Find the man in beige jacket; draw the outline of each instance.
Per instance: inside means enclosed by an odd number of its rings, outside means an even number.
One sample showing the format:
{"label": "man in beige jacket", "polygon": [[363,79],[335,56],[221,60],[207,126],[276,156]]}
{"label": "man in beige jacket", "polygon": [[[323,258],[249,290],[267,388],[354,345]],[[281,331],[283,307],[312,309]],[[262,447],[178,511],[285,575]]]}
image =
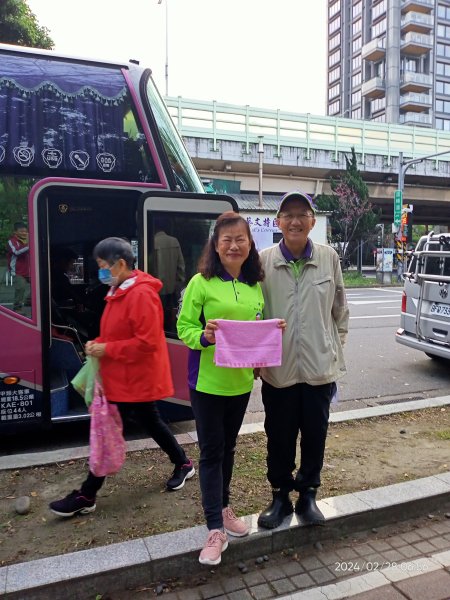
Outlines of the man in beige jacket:
{"label": "man in beige jacket", "polygon": [[[308,236],[315,224],[315,208],[310,196],[294,190],[282,197],[277,216],[277,223],[284,237],[278,245],[263,250],[260,254],[266,276],[262,284],[265,301],[264,318],[285,318],[287,325],[283,338],[282,366],[261,369],[263,403],[265,408],[265,429],[267,436],[267,476],[272,488],[272,502],[259,516],[258,523],[261,527],[272,528],[279,526],[284,518],[294,511],[289,495],[292,489],[300,493],[294,509],[304,524],[318,525],[324,523],[324,518],[315,501],[323,463],[331,400],[336,391],[336,380],[346,373],[342,348],[347,334],[349,315],[338,254],[330,246],[314,243]],[[300,433],[300,467],[294,476],[297,441]]]}

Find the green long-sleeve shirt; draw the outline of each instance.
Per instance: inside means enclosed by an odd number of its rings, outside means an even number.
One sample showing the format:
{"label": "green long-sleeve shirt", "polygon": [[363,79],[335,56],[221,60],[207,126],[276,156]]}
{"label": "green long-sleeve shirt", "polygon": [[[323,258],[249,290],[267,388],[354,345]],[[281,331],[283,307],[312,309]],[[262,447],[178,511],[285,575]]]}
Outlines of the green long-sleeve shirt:
{"label": "green long-sleeve shirt", "polygon": [[215,276],[207,281],[201,274],[195,275],[190,281],[183,295],[182,304],[177,323],[178,336],[190,349],[188,367],[188,383],[190,388],[210,394],[226,396],[240,395],[251,391],[253,384],[253,368],[239,368],[217,367],[214,363],[214,345],[210,345],[202,335],[204,331],[206,322],[210,319],[221,319],[251,321],[262,318],[264,303],[262,292],[259,283],[251,286],[239,279],[234,279],[226,273],[221,276]]}

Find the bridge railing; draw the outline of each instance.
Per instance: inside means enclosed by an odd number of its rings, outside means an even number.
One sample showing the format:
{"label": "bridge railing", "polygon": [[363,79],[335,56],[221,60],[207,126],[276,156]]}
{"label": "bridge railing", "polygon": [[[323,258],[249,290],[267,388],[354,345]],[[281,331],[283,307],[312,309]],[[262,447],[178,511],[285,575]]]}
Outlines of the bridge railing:
{"label": "bridge railing", "polygon": [[209,138],[213,141],[213,150],[217,152],[219,140],[239,141],[244,144],[246,153],[250,153],[250,145],[257,143],[262,135],[265,144],[270,144],[276,147],[276,155],[281,156],[281,147],[297,147],[305,150],[305,159],[311,159],[311,150],[327,150],[332,152],[336,161],[340,152],[349,152],[353,145],[364,163],[366,154],[385,156],[387,166],[391,165],[392,158],[403,152],[404,158],[413,158],[449,150],[449,154],[432,160],[437,164],[440,161],[450,161],[450,132],[420,127],[389,124],[376,122],[289,112],[222,103],[215,101],[204,101],[185,99],[181,97],[165,97],[165,103],[181,135],[186,137]]}

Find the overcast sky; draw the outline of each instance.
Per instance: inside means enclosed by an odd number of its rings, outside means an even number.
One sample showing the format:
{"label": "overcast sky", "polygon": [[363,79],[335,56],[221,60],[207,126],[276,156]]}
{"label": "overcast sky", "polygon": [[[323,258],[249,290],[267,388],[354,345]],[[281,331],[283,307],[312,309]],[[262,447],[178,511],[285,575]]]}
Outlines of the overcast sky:
{"label": "overcast sky", "polygon": [[166,1],[168,5],[168,35],[169,95],[202,100],[216,100],[222,102],[325,115],[326,71],[326,0],[191,0],[140,0],[27,0],[40,25],[45,25],[49,30],[58,52],[104,59],[138,59],[141,65],[150,67],[161,94],[165,92],[166,33]]}

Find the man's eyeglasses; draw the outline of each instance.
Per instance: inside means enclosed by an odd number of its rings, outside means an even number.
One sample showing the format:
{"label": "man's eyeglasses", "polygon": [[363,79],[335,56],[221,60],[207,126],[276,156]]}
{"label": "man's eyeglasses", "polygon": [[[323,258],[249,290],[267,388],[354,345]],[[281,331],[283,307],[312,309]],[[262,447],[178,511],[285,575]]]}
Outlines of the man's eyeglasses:
{"label": "man's eyeglasses", "polygon": [[293,221],[296,219],[303,221],[304,221],[314,216],[312,213],[298,213],[294,214],[288,213],[287,214],[281,213],[278,217],[286,221]]}

